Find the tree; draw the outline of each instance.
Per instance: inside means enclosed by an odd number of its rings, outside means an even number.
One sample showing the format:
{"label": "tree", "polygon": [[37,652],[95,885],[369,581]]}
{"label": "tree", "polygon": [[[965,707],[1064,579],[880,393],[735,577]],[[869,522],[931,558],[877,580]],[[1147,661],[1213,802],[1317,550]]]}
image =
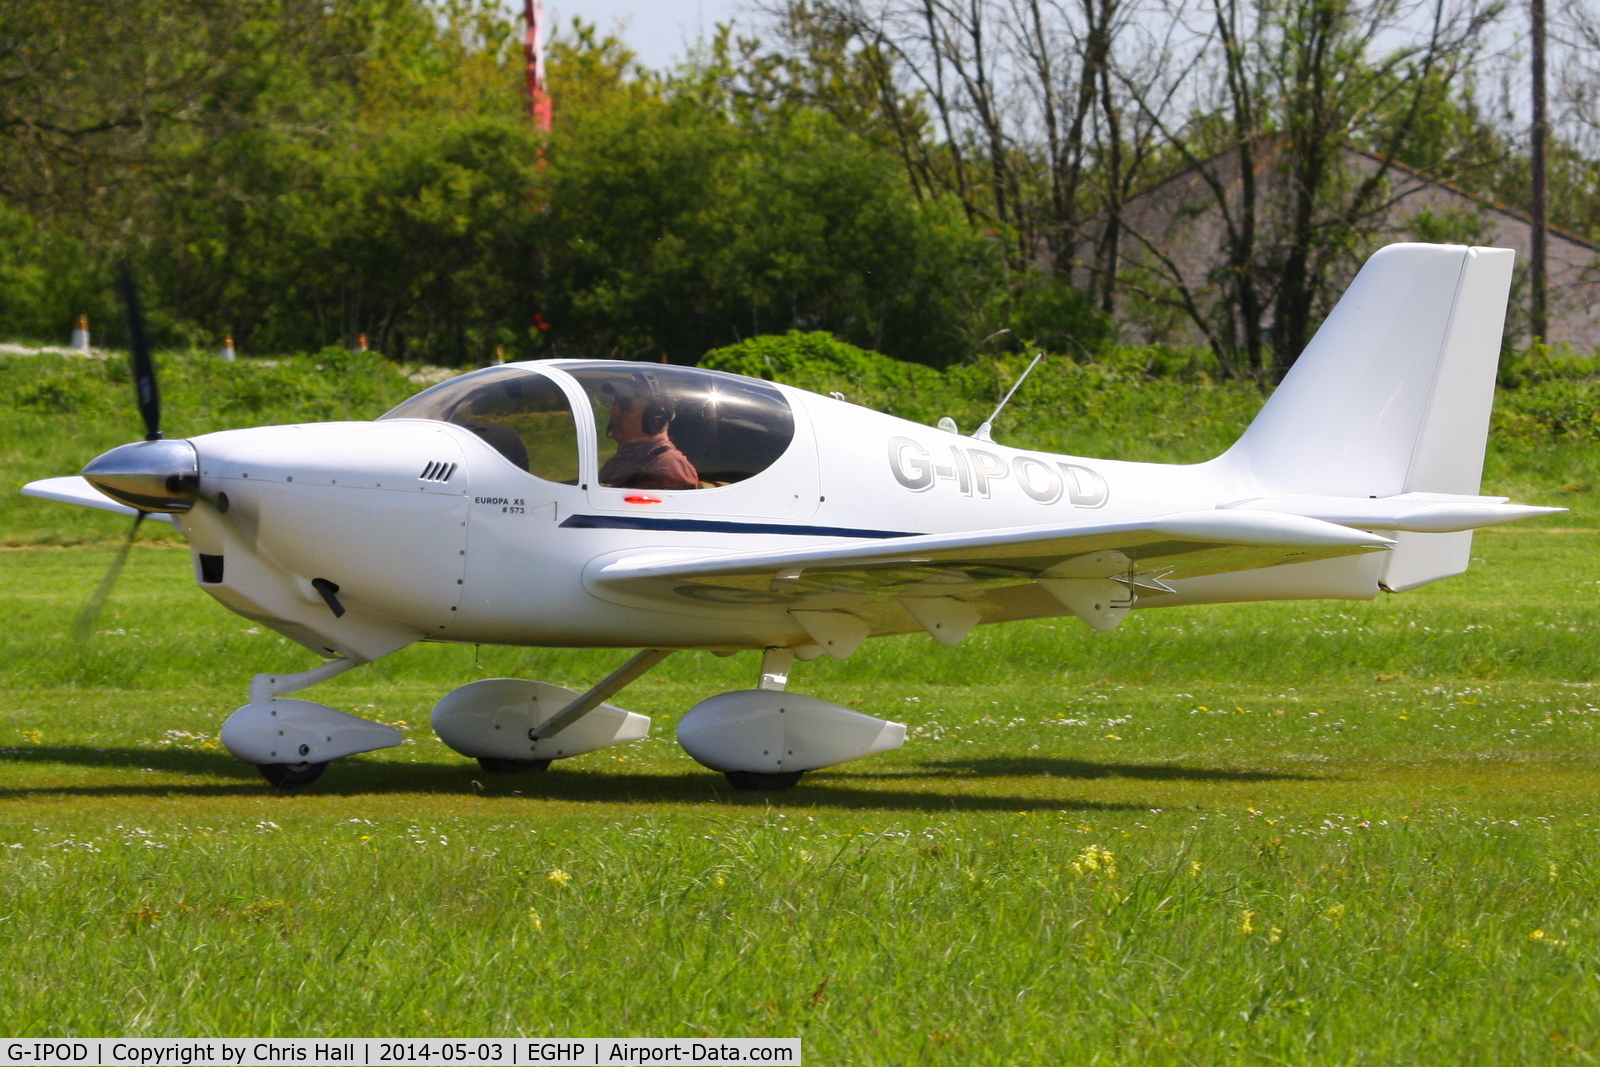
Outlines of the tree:
{"label": "tree", "polygon": [[548,339],[555,351],[691,362],[707,349],[790,328],[822,329],[902,358],[941,365],[968,354],[974,314],[987,305],[999,276],[991,244],[971,232],[949,202],[917,197],[893,159],[817,110],[752,108],[728,91],[719,67],[664,81],[632,71],[615,44],[590,38],[552,50],[552,81],[558,101],[571,99],[564,77],[590,81],[574,95],[582,104],[558,104],[540,241],[548,258]]}
{"label": "tree", "polygon": [[1084,250],[1082,224],[1089,214],[1114,209],[1143,162],[1138,129],[1126,124],[1124,93],[1113,69],[1139,66],[1133,55],[1118,55],[1119,46],[1143,33],[1125,0],[793,0],[775,6],[772,14],[789,61],[774,68],[788,76],[787,91],[833,111],[855,127],[889,134],[919,193],[956,197],[973,225],[994,232],[1014,269],[1043,269],[1068,278],[1087,269],[1107,291],[1107,255],[1114,257],[1116,233],[1108,230],[1104,248]]}
{"label": "tree", "polygon": [[[1158,299],[1180,308],[1234,374],[1271,382],[1282,376],[1303,349],[1370,232],[1391,208],[1388,177],[1394,160],[1404,157],[1425,132],[1427,115],[1474,56],[1483,29],[1500,8],[1470,0],[1453,9],[1437,0],[1424,13],[1396,0],[1224,0],[1214,6],[1176,11],[1210,26],[1188,42],[1193,53],[1178,69],[1216,88],[1197,86],[1191,94],[1134,92],[1140,108],[1161,131],[1176,166],[1196,178],[1218,223],[1218,261],[1199,284],[1155,233],[1139,233],[1149,288]],[[1370,149],[1378,164],[1359,177],[1343,163],[1348,146]],[[1172,102],[1188,99],[1189,111],[1179,113]],[[1411,29],[1423,13],[1425,27]]]}

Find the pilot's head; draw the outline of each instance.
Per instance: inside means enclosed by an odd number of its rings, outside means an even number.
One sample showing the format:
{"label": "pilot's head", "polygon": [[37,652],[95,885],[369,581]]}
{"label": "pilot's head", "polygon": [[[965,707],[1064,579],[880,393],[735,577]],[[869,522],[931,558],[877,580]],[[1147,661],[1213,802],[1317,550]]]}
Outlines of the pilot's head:
{"label": "pilot's head", "polygon": [[600,389],[610,404],[610,418],[606,433],[621,446],[658,435],[669,425],[673,416],[673,407],[642,374],[636,374],[631,381],[606,382]]}

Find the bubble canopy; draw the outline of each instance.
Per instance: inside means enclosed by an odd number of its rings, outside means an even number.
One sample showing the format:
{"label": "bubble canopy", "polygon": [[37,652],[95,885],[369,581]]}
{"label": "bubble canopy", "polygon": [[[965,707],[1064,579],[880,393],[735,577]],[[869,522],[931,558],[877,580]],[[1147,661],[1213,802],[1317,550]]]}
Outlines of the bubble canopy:
{"label": "bubble canopy", "polygon": [[[714,371],[663,365],[587,360],[554,365],[577,381],[593,410],[599,485],[623,488],[680,490],[716,488],[748,479],[768,468],[786,451],[794,437],[794,414],[780,391],[769,383]],[[425,390],[385,414],[382,419],[417,418],[450,422],[472,430],[519,468],[548,481],[578,483],[578,424],[559,384],[544,372],[509,365],[473,372]]]}
{"label": "bubble canopy", "polygon": [[[594,411],[601,484],[632,488],[713,488],[747,479],[767,469],[786,451],[794,437],[794,415],[780,391],[769,383],[713,371],[672,366],[592,361],[560,365],[581,385]],[[693,473],[693,483],[660,484],[648,460],[642,475],[635,473],[640,456],[629,459],[630,450],[647,455],[664,446],[681,454]],[[645,444],[626,440],[634,432],[645,433]],[[669,473],[687,479],[682,469]]]}
{"label": "bubble canopy", "polygon": [[385,414],[380,419],[428,419],[452,423],[473,431],[518,468],[548,481],[577,485],[579,477],[579,458],[575,417],[563,388],[548,376],[518,367],[495,367],[462,375],[421,392]]}

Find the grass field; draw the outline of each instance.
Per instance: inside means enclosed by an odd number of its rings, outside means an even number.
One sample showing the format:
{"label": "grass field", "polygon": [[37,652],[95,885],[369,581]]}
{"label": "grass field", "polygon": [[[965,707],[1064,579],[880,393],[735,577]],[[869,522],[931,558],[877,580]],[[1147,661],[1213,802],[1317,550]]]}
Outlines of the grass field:
{"label": "grass field", "polygon": [[[1584,1063],[1600,1058],[1600,672],[1592,641],[1600,606],[1600,521],[1587,478],[1593,451],[1497,453],[1487,486],[1574,512],[1479,534],[1469,575],[1378,602],[1258,605],[1139,612],[1109,635],[1067,619],[983,629],[954,651],[919,636],[873,641],[849,661],[802,664],[792,687],[911,725],[904,750],[814,774],[788,794],[735,794],[671,743],[675,718],[705,695],[753,684],[757,658],[678,654],[617,701],[656,718],[652,739],[521,777],[488,776],[432,739],[426,713],[442,693],[473,678],[509,675],[583,686],[624,655],[419,645],[317,688],[314,699],[404,726],[405,746],[336,763],[308,792],[276,795],[214,742],[252,672],[309,666],[308,654],[224,611],[193,587],[186,553],[159,538],[140,544],[93,641],[79,648],[65,634],[107,562],[122,520],[74,512],[60,527],[31,504],[9,511],[0,558],[0,610],[7,621],[0,692],[0,1010],[11,1035],[801,1035],[810,1063]],[[0,438],[19,482],[55,451],[15,425]],[[61,423],[63,443],[106,431]]]}

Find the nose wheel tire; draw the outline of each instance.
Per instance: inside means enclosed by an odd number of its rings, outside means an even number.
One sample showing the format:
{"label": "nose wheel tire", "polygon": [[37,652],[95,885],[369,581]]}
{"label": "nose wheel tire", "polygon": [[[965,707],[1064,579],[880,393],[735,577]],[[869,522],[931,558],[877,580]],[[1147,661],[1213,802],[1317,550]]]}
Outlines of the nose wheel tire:
{"label": "nose wheel tire", "polygon": [[724,776],[735,789],[753,791],[772,791],[789,789],[797,785],[805,771],[771,773],[767,772],[741,771],[726,771]]}
{"label": "nose wheel tire", "polygon": [[299,788],[313,783],[321,776],[328,766],[326,762],[292,764],[258,764],[258,769],[264,778],[272,785],[281,789]]}
{"label": "nose wheel tire", "polygon": [[549,759],[539,760],[522,760],[486,757],[479,757],[478,762],[484,770],[493,773],[507,774],[541,772],[545,772],[553,761]]}

